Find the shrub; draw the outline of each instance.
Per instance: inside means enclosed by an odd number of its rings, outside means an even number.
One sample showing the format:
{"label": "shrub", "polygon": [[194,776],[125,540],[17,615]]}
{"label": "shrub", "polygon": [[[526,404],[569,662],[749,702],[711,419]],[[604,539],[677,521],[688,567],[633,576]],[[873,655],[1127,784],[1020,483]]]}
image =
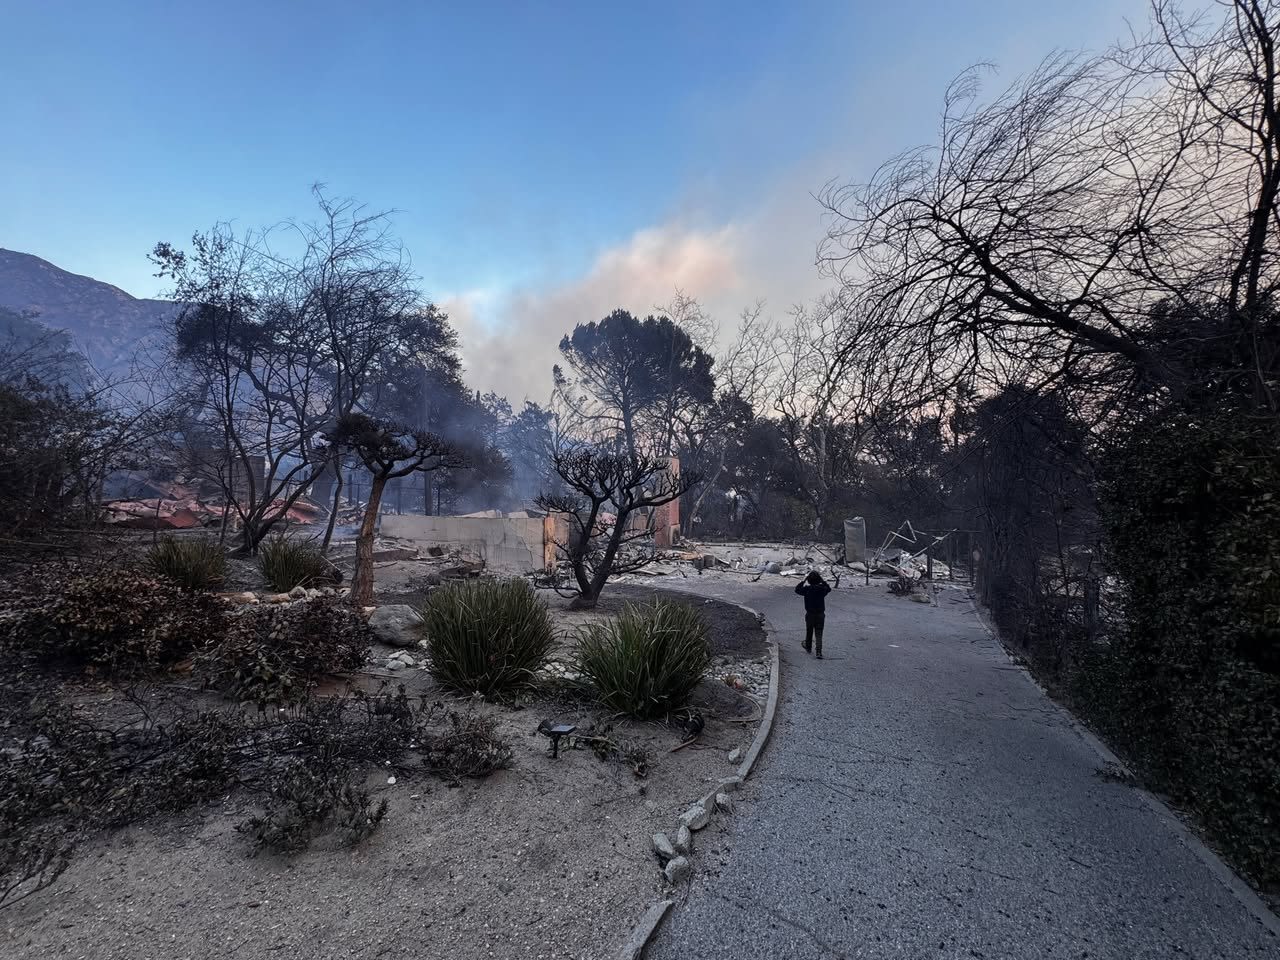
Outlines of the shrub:
{"label": "shrub", "polygon": [[287,592],[298,586],[306,587],[333,581],[333,567],[313,543],[277,537],[264,543],[259,550],[259,563],[263,576],[270,587],[278,592]]}
{"label": "shrub", "polygon": [[172,582],[188,592],[214,590],[226,580],[226,556],[220,545],[208,540],[179,540],[171,537],[162,539],[149,550],[145,562],[146,569],[156,576]]}
{"label": "shrub", "polygon": [[3,600],[3,639],[6,647],[116,673],[139,672],[165,667],[187,655],[202,640],[223,630],[227,611],[214,596],[186,593],[177,586],[136,569],[107,567],[89,568],[70,566],[55,572],[45,567],[19,583],[10,586]]}
{"label": "shrub", "polygon": [[580,675],[594,687],[602,702],[621,713],[644,719],[666,715],[686,702],[710,665],[707,626],[695,609],[684,603],[659,600],[645,605],[628,604],[615,619],[590,624],[579,632],[576,665]]}
{"label": "shrub", "polygon": [[306,849],[313,837],[336,817],[337,826],[345,841],[352,844],[360,842],[375,831],[387,812],[387,800],[372,804],[368,791],[355,785],[349,772],[326,766],[317,771],[306,763],[298,761],[289,764],[273,778],[263,814],[249,818],[237,828],[250,837],[256,849],[264,848],[277,852],[295,852]]}
{"label": "shrub", "polygon": [[372,633],[364,617],[350,605],[334,597],[322,597],[300,603],[249,607],[233,618],[223,638],[208,646],[200,656],[201,667],[212,684],[244,700],[262,703],[302,700],[319,676],[353,670],[363,665],[368,656]]}
{"label": "shrub", "polygon": [[449,729],[443,733],[424,736],[422,749],[425,766],[452,785],[458,785],[462,778],[483,778],[498,770],[509,767],[513,758],[511,747],[497,734],[494,720],[472,713],[461,715],[450,711],[448,715]]}
{"label": "shrub", "polygon": [[1274,422],[1248,416],[1222,402],[1211,416],[1175,413],[1138,422],[1108,454],[1103,494],[1113,569],[1123,579],[1125,621],[1106,646],[1083,658],[1072,690],[1088,717],[1130,758],[1152,786],[1187,804],[1203,821],[1226,852],[1264,884],[1280,883],[1280,498],[1280,435]]}
{"label": "shrub", "polygon": [[431,660],[430,669],[437,682],[464,693],[478,692],[488,695],[530,686],[537,671],[545,665],[555,640],[545,604],[537,598],[531,585],[522,579],[499,582],[471,582],[447,586],[432,592],[420,610]]}

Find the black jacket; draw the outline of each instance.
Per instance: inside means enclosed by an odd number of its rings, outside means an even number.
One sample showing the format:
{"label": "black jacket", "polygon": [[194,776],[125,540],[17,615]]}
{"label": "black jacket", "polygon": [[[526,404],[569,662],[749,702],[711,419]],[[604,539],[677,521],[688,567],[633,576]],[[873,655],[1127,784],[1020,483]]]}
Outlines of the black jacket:
{"label": "black jacket", "polygon": [[805,610],[807,614],[825,614],[825,598],[832,588],[824,581],[817,584],[811,584],[804,580],[795,587],[795,592],[804,598]]}

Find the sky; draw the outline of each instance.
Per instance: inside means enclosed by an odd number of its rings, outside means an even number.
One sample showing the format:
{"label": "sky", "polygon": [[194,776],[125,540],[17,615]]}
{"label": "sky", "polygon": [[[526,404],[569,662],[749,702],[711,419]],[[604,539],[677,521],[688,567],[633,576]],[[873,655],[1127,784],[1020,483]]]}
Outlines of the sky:
{"label": "sky", "polygon": [[0,246],[27,252],[147,298],[165,293],[145,256],[160,239],[178,243],[221,220],[252,228],[312,215],[311,184],[389,211],[427,295],[448,311],[459,331],[469,383],[520,399],[546,400],[559,337],[619,306],[645,314],[680,290],[699,299],[727,331],[742,308],[761,300],[776,317],[831,285],[813,263],[824,224],[816,195],[829,180],[860,181],[896,152],[934,141],[945,85],[972,63],[990,62],[1000,69],[986,84],[993,93],[1055,49],[1099,49],[1146,21],[1146,0],[950,0],[630,3],[231,0],[193,5],[130,0],[0,0]]}

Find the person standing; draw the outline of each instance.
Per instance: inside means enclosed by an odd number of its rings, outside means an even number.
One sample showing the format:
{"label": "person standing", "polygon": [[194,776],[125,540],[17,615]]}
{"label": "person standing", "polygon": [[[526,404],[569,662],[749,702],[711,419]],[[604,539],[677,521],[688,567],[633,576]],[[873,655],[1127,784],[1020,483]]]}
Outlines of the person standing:
{"label": "person standing", "polygon": [[813,648],[818,659],[823,659],[822,646],[825,618],[825,597],[832,589],[817,571],[811,571],[803,581],[796,586],[795,592],[803,597],[805,608],[805,625],[806,629],[803,647],[807,654]]}

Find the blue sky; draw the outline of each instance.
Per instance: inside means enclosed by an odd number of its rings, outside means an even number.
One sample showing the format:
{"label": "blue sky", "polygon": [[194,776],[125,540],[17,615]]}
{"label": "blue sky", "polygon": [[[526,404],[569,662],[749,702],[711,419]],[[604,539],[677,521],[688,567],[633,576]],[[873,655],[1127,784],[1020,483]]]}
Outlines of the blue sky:
{"label": "blue sky", "polygon": [[[1124,17],[1145,22],[1142,0],[786,3],[602,3],[224,2],[204,4],[0,1],[0,130],[0,246],[24,250],[148,297],[160,293],[144,254],[159,239],[179,241],[221,219],[256,226],[311,214],[310,183],[398,212],[395,224],[429,293],[450,306],[463,332],[468,361],[479,378],[498,379],[530,351],[501,339],[526,327],[547,333],[585,319],[615,292],[645,310],[678,284],[724,313],[759,296],[778,306],[810,297],[821,287],[811,262],[821,226],[814,193],[828,177],[859,178],[892,152],[932,139],[943,88],[958,71],[979,60],[998,63],[1004,82],[1054,48],[1099,47],[1125,31]],[[515,389],[535,390],[545,358],[539,349],[537,367]]]}

